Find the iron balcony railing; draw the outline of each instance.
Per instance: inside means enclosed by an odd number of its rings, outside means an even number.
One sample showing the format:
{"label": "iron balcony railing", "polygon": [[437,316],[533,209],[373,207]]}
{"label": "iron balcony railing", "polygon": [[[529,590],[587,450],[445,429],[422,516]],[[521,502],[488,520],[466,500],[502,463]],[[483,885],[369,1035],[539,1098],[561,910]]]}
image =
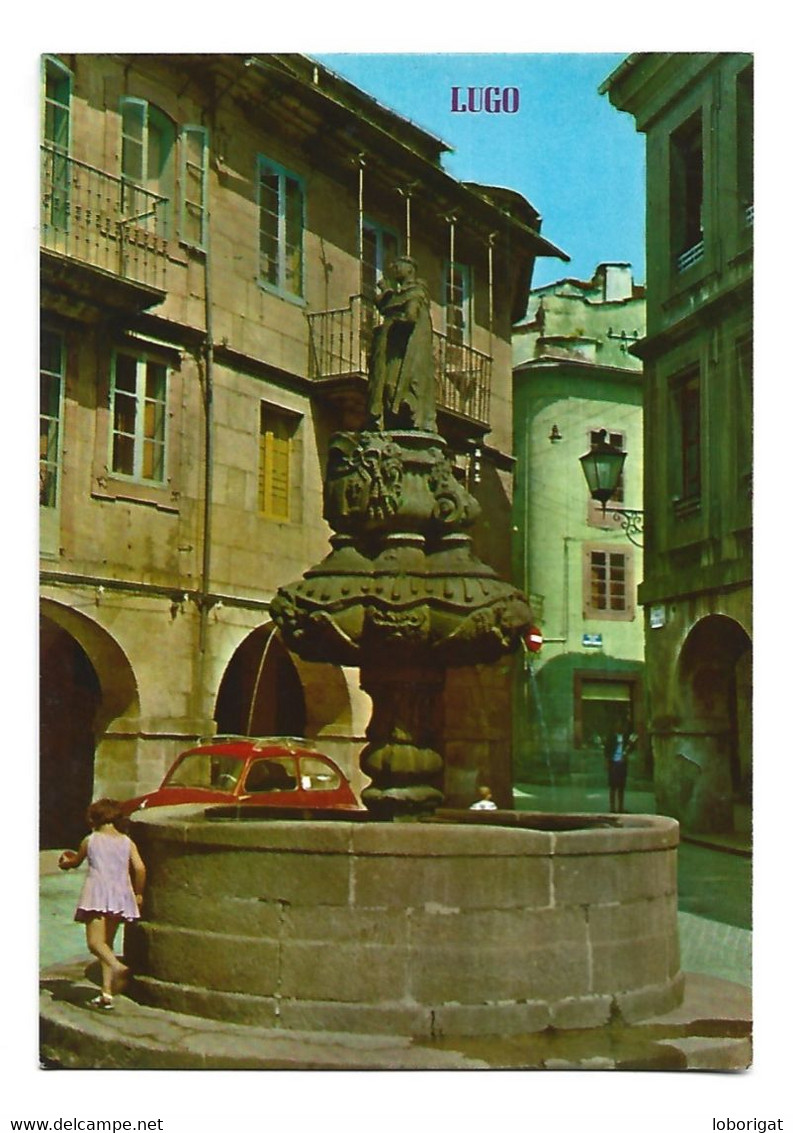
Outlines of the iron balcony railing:
{"label": "iron balcony railing", "polygon": [[492,369],[492,357],[464,343],[459,343],[438,332],[434,332],[434,344],[436,364],[436,398],[438,406],[483,423],[490,423],[490,400]]}
{"label": "iron balcony railing", "polygon": [[310,338],[310,376],[316,380],[355,374],[366,374],[368,369],[367,361],[374,327],[379,320],[373,303],[362,296],[352,296],[349,306],[308,314]]}
{"label": "iron balcony railing", "polygon": [[165,198],[68,156],[49,146],[41,146],[41,189],[40,242],[42,247],[131,281],[163,290],[165,286],[167,240],[163,233],[169,201]]}
{"label": "iron balcony railing", "polygon": [[702,239],[692,246],[686,249],[677,256],[677,271],[682,272],[693,266],[704,258],[704,241]]}
{"label": "iron balcony railing", "polygon": [[[309,314],[310,346],[310,376],[316,380],[353,375],[366,375],[373,331],[379,320],[374,303],[365,296],[352,296],[349,306]],[[449,336],[433,330],[433,348],[435,367],[437,406],[480,422],[489,423],[492,370],[492,357],[465,343],[453,341]]]}

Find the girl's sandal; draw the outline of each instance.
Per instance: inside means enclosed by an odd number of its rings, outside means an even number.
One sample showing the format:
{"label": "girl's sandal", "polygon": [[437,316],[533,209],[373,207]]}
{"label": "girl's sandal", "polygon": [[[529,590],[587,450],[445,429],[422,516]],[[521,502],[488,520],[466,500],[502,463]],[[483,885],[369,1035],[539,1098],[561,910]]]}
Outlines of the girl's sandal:
{"label": "girl's sandal", "polygon": [[89,1001],[89,1006],[102,1010],[108,1011],[113,1010],[113,998],[103,993],[98,995]]}

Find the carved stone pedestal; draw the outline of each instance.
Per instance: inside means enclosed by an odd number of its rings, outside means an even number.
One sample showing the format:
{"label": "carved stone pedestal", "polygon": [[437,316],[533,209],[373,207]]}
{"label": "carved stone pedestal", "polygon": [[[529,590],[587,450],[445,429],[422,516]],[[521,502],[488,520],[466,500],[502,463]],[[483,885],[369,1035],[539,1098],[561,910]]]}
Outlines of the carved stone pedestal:
{"label": "carved stone pedestal", "polygon": [[360,666],[362,687],[373,697],[373,714],[360,764],[373,783],[363,793],[364,804],[381,818],[407,817],[433,810],[443,800],[442,699],[446,668],[494,661],[515,648],[531,616],[525,597],[474,556],[469,529],[480,511],[446,454],[445,441],[436,433],[414,430],[338,435],[331,440],[325,486],[325,517],[334,530],[329,555],[295,583],[280,589],[270,609],[288,647],[307,660]]}
{"label": "carved stone pedestal", "polygon": [[442,734],[442,701],[445,673],[444,669],[399,668],[391,669],[382,664],[361,667],[361,687],[372,697],[373,713],[367,732],[368,743],[361,753],[361,768],[373,781],[362,793],[362,801],[377,818],[388,818],[432,812],[442,801],[443,760],[436,747]]}

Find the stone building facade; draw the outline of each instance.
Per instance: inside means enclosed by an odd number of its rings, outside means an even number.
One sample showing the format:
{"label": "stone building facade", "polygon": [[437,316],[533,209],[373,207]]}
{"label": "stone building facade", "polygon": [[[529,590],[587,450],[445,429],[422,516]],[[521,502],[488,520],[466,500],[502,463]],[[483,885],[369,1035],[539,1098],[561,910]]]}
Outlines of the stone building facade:
{"label": "stone building facade", "polygon": [[751,793],[752,497],[753,63],[751,55],[736,53],[648,53],[628,57],[602,86],[614,106],[635,116],[637,129],[647,135],[647,335],[635,349],[645,365],[645,577],[638,596],[645,610],[649,730],[654,756],[658,806],[691,830],[730,830],[734,824],[737,803],[747,803]]}
{"label": "stone building facade", "polygon": [[[544,642],[536,656],[526,652],[516,685],[514,759],[518,781],[604,784],[603,746],[607,735],[628,718],[640,737],[640,753],[632,762],[632,781],[649,769],[644,737],[643,624],[635,593],[643,571],[641,535],[626,536],[618,509],[642,509],[642,364],[628,349],[645,334],[645,288],[636,284],[629,264],[603,263],[588,281],[566,278],[532,290],[526,317],[513,330],[513,390],[517,468],[513,533],[514,573],[528,594]],[[591,499],[578,460],[603,428],[612,442],[628,453],[619,489],[605,511]]]}
{"label": "stone building facade", "polygon": [[[303,662],[285,649],[269,622],[268,605],[276,589],[326,553],[329,530],[323,519],[322,483],[328,439],[363,422],[367,345],[374,321],[372,301],[377,277],[394,253],[413,255],[431,290],[439,422],[462,477],[474,483],[486,517],[477,533],[479,555],[508,574],[512,467],[510,325],[524,309],[535,256],[560,254],[539,233],[539,215],[519,194],[456,182],[441,166],[445,145],[304,55],[60,55],[42,58],[40,535],[41,539],[41,822],[43,845],[66,845],[82,830],[84,805],[100,794],[125,797],[154,786],[175,754],[200,736],[221,733],[306,735],[340,762],[361,788],[356,759],[370,710],[353,670]],[[449,791],[481,772],[509,800],[509,673],[462,670],[447,686]]]}

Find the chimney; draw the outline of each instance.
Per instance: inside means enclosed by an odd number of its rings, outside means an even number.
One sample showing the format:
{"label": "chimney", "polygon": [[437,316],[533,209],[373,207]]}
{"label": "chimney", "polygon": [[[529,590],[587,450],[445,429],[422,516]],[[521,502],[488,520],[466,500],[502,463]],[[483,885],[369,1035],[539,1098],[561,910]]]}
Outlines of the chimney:
{"label": "chimney", "polygon": [[630,263],[605,263],[598,265],[594,277],[600,280],[602,289],[602,301],[609,302],[631,299],[633,291],[632,269]]}

